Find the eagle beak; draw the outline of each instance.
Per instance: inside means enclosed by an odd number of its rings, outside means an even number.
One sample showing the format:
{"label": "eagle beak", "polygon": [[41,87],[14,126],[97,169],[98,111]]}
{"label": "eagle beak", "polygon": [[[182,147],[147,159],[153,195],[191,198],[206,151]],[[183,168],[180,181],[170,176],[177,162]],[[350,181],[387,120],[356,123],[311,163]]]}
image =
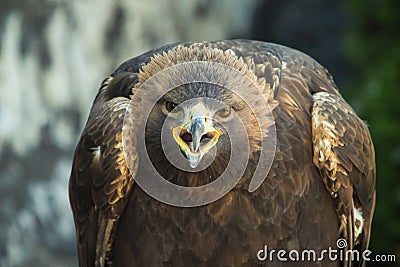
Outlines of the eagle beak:
{"label": "eagle beak", "polygon": [[200,162],[202,158],[217,142],[219,138],[220,134],[212,125],[212,120],[203,115],[204,106],[201,105],[200,108],[196,106],[190,110],[189,120],[181,126],[174,127],[172,131],[174,138],[178,145],[189,161],[190,168],[196,168]]}

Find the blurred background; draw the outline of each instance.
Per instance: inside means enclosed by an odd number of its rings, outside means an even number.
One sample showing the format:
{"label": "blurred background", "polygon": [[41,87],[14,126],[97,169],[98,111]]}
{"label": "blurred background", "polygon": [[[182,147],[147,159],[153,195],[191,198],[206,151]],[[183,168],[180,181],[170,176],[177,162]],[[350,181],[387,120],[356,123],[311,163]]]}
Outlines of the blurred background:
{"label": "blurred background", "polygon": [[127,59],[167,43],[179,41],[236,38],[258,39],[282,44],[302,50],[316,59],[330,71],[342,93],[362,118],[368,122],[375,146],[377,158],[377,204],[372,228],[371,251],[381,254],[396,254],[398,264],[400,255],[400,62],[400,19],[400,0],[354,0],[344,1],[292,0],[288,1],[270,0],[192,0],[149,0],[145,1],[117,0],[52,1],[36,0],[0,0],[0,266],[76,266],[75,233],[67,193],[69,175],[73,151],[88,115],[91,105],[102,79]]}

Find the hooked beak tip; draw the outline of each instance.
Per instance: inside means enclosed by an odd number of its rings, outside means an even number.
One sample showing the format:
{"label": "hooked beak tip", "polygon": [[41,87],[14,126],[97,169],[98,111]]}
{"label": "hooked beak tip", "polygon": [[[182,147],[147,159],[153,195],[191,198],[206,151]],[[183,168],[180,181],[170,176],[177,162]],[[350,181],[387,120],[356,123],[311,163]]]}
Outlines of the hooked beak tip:
{"label": "hooked beak tip", "polygon": [[199,153],[201,155],[197,156],[195,156],[193,157],[190,153],[188,158],[189,160],[189,164],[192,169],[196,168],[199,164],[202,157],[202,155],[203,154]]}

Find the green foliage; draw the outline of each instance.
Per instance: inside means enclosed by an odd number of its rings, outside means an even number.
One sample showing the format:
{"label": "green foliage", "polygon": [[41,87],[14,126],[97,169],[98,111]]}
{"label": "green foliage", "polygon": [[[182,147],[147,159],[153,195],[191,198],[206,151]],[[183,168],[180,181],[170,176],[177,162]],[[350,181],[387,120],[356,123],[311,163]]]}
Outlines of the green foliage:
{"label": "green foliage", "polygon": [[343,93],[362,118],[369,124],[376,151],[377,175],[377,203],[372,227],[371,250],[375,253],[396,253],[397,262],[400,258],[400,177],[400,21],[398,17],[400,10],[400,1],[396,0],[373,1],[359,0],[350,0],[346,7],[352,19],[349,24],[348,32],[346,36],[346,50],[351,63],[358,73],[351,78]]}

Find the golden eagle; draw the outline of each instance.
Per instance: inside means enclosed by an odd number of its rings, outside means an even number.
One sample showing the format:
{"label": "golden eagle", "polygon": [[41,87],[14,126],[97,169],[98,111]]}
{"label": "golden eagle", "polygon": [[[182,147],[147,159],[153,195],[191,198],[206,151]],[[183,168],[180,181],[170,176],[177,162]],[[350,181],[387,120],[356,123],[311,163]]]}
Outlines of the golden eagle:
{"label": "golden eagle", "polygon": [[[367,127],[342,97],[327,70],[310,57],[296,50],[275,44],[245,40],[175,43],[150,51],[125,62],[103,81],[94,102],[85,128],[76,147],[69,185],[70,200],[74,217],[80,266],[259,266],[263,264],[270,266],[340,266],[363,265],[361,253],[368,248],[375,198],[375,160],[373,144]],[[233,188],[214,201],[192,207],[181,207],[159,201],[137,184],[139,179],[147,180],[146,170],[140,173],[144,149],[157,172],[166,180],[182,187],[200,188],[217,180],[229,165],[231,157],[244,154],[248,160]],[[144,84],[163,71],[190,63],[216,63],[238,73],[233,80],[242,75],[259,89],[249,91],[245,85],[239,84],[233,89],[227,88],[222,83],[232,81],[224,76],[226,72],[210,71],[204,64],[198,68],[184,67],[182,71],[167,75],[143,89]],[[239,126],[231,127],[229,133],[222,125],[234,118],[239,118],[246,132],[248,149],[234,149],[238,142],[230,142],[230,138],[244,133]],[[170,149],[179,151],[189,169],[182,169],[171,163],[167,156],[169,148],[163,147],[162,134],[165,127],[165,136],[174,142]],[[200,80],[180,84],[164,92],[160,89],[174,79],[180,79],[201,73],[222,84],[218,84]],[[265,171],[264,181],[249,191],[257,166],[269,160],[271,164],[259,168]],[[262,142],[273,135],[275,139],[274,150],[262,155]],[[332,259],[318,257],[330,248],[338,250],[337,257]],[[294,257],[314,249],[317,258],[303,259]],[[358,259],[344,258],[344,254],[352,249],[361,252]],[[139,148],[139,133],[135,125],[143,125],[144,147]],[[285,250],[287,262],[274,256],[272,251]],[[212,153],[211,163],[202,170],[194,171]],[[268,116],[256,117],[264,111],[270,112],[273,123],[267,121]],[[217,101],[221,106],[217,109],[203,99]],[[133,112],[130,123],[125,121],[129,110]],[[171,126],[163,126],[167,118],[171,118]],[[241,161],[237,161],[230,175],[235,175],[235,166],[241,165]],[[145,109],[149,110],[148,115],[143,115]]]}

